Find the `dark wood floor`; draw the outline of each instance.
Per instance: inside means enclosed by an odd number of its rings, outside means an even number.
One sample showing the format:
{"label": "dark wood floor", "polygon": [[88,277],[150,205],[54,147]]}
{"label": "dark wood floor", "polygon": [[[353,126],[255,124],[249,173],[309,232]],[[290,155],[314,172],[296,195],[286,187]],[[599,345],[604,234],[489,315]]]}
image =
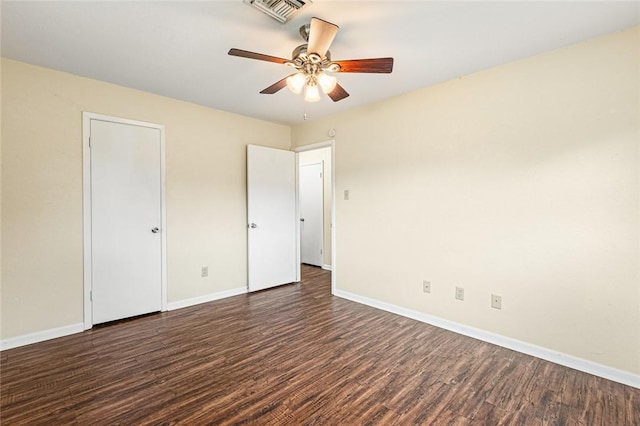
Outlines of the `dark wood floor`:
{"label": "dark wood floor", "polygon": [[1,352],[1,425],[114,425],[286,424],[347,425],[365,424],[402,425],[640,425],[640,390],[635,389],[335,297],[330,296],[330,272],[304,266],[304,282],[123,322],[67,337]]}

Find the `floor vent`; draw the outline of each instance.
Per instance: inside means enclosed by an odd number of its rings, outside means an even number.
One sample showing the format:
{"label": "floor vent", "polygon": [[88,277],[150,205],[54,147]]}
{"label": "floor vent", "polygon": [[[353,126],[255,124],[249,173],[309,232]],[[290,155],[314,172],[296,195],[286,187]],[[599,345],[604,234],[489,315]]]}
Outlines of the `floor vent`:
{"label": "floor vent", "polygon": [[244,0],[244,3],[250,5],[266,14],[281,23],[285,23],[291,19],[298,11],[307,5],[313,2],[310,0]]}

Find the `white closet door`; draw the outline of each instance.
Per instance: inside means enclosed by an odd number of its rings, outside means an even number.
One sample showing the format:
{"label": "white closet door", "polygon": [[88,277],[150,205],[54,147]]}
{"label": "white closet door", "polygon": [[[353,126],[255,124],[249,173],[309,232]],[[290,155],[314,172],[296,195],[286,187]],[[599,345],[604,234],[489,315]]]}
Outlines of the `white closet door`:
{"label": "white closet door", "polygon": [[303,263],[318,266],[322,266],[323,262],[323,179],[322,175],[323,171],[322,162],[300,166],[299,185],[299,201],[300,215],[301,261]]}
{"label": "white closet door", "polygon": [[96,324],[161,310],[162,300],[162,273],[161,204],[162,200],[161,171],[161,138],[160,129],[91,119],[90,141],[91,163],[91,238],[92,323]]}

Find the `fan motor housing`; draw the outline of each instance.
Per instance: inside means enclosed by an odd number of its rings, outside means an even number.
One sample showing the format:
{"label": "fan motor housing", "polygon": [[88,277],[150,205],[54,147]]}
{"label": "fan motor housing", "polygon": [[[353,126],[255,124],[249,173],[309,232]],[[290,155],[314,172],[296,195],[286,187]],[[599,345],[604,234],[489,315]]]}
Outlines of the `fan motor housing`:
{"label": "fan motor housing", "polygon": [[[294,60],[297,58],[301,58],[305,59],[309,57],[314,54],[308,54],[308,44],[304,44],[297,46],[292,52],[292,60],[296,61]],[[324,60],[331,62],[331,54],[328,50],[325,54]],[[314,62],[318,62],[323,61],[321,57],[320,60]]]}

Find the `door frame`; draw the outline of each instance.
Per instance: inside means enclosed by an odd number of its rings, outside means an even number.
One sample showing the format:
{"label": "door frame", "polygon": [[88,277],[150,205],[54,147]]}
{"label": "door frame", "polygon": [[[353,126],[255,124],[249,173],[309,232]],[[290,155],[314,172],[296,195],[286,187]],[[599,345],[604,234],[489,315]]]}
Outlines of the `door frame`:
{"label": "door frame", "polygon": [[161,191],[161,270],[161,311],[167,311],[167,288],[166,213],[166,184],[165,161],[165,129],[163,125],[82,111],[82,129],[83,177],[83,260],[84,270],[83,275],[84,331],[93,327],[91,294],[92,286],[92,235],[91,170],[91,161],[90,140],[91,120],[95,120],[113,123],[131,125],[156,129],[160,132],[161,163],[160,167]]}
{"label": "door frame", "polygon": [[300,246],[301,242],[300,235],[299,183],[299,178],[298,173],[300,165],[299,160],[299,153],[329,147],[331,151],[331,192],[332,196],[331,203],[331,293],[335,294],[337,282],[336,277],[337,266],[336,233],[337,226],[336,219],[336,192],[335,190],[336,186],[335,177],[336,173],[335,160],[335,139],[325,141],[296,147],[292,149],[296,154],[296,192],[297,244],[298,260],[297,258],[298,272],[298,278],[300,281]]}

